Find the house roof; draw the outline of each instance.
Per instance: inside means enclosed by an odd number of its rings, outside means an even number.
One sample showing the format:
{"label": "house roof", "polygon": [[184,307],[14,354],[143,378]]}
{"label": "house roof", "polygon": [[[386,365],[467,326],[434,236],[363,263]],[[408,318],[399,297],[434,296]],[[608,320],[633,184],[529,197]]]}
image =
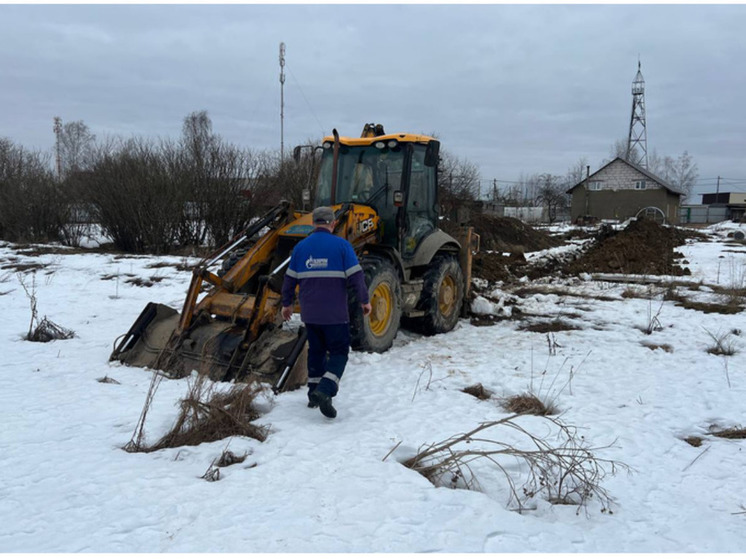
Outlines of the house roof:
{"label": "house roof", "polygon": [[604,169],[613,163],[618,160],[631,167],[662,186],[673,194],[683,195],[685,194],[673,186],[667,181],[661,178],[649,171],[621,157],[617,157],[600,168],[595,172],[585,179],[582,180],[566,191],[569,194],[577,187],[581,185],[599,173]]}

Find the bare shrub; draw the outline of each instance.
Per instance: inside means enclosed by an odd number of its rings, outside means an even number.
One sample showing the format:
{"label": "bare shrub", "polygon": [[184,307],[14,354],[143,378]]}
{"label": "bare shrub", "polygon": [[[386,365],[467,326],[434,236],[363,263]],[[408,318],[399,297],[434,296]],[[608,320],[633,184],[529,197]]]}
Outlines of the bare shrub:
{"label": "bare shrub", "polygon": [[16,242],[28,241],[41,242],[59,240],[62,220],[62,211],[66,206],[64,196],[60,186],[53,176],[48,155],[26,149],[13,143],[9,140],[0,137],[0,238]]}
{"label": "bare shrub", "polygon": [[[614,475],[618,469],[631,470],[626,464],[596,457],[598,451],[609,447],[590,447],[583,437],[579,437],[575,428],[552,418],[543,418],[557,430],[557,444],[553,444],[545,438],[533,434],[515,421],[520,416],[516,414],[496,421],[482,423],[470,432],[454,436],[438,443],[423,446],[415,456],[404,462],[405,466],[419,472],[436,486],[477,490],[482,489],[471,467],[477,461],[487,462],[502,473],[508,484],[511,496],[509,503],[514,501],[520,512],[524,509],[528,500],[541,493],[552,504],[570,504],[578,507],[578,513],[594,499],[598,501],[603,512],[611,512],[612,499],[601,484],[608,475]],[[509,429],[511,438],[519,436],[522,444],[509,444],[487,435],[487,432]],[[514,468],[508,467],[506,460],[517,460],[526,467],[522,484]]]}
{"label": "bare shrub", "polygon": [[170,249],[176,244],[179,226],[186,202],[177,146],[165,140],[159,144],[141,139],[132,139],[115,146],[108,146],[97,153],[90,171],[77,176],[79,190],[82,196],[91,206],[95,218],[117,249],[129,252],[140,252],[149,251],[160,253]]}

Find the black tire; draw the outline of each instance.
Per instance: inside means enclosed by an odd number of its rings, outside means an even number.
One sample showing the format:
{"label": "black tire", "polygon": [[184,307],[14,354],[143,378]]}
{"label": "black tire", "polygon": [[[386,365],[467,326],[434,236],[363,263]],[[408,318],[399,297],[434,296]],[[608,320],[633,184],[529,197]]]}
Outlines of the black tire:
{"label": "black tire", "polygon": [[426,335],[432,335],[452,331],[458,322],[463,302],[464,290],[464,276],[458,261],[456,257],[449,255],[439,255],[434,258],[424,276],[423,290],[416,308],[425,312],[425,316],[408,321],[416,330]]}
{"label": "black tire", "polygon": [[382,353],[390,348],[398,331],[401,317],[401,287],[399,275],[393,265],[387,259],[376,257],[364,257],[360,263],[365,275],[365,279],[371,304],[373,308],[370,317],[363,317],[361,306],[354,290],[350,289],[348,296],[350,317],[351,345],[354,350]]}

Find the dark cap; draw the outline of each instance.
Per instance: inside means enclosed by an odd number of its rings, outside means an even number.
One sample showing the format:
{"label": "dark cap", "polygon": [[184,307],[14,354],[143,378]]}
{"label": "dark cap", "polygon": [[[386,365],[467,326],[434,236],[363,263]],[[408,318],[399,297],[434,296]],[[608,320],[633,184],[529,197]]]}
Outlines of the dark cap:
{"label": "dark cap", "polygon": [[328,207],[319,207],[313,210],[313,220],[314,224],[329,224],[333,222],[335,218],[334,213],[332,209]]}

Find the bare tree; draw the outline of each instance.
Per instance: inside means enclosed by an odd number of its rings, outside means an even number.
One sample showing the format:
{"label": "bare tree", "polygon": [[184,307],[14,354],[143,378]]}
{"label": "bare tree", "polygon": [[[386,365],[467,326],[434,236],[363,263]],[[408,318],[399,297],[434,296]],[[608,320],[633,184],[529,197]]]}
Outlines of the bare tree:
{"label": "bare tree", "polygon": [[464,158],[460,159],[447,152],[441,151],[441,157],[438,169],[439,177],[439,200],[447,216],[457,208],[475,201],[480,195],[480,175],[478,166]]}
{"label": "bare tree", "polygon": [[637,148],[632,148],[629,158],[627,156],[628,138],[622,138],[615,141],[610,147],[609,158],[603,161],[602,164],[603,165],[619,157],[625,160],[636,161],[639,159]]}
{"label": "bare tree", "polygon": [[566,173],[565,180],[568,189],[579,183],[586,178],[587,173],[588,159],[585,157],[580,157],[577,162],[570,167]]}
{"label": "bare tree", "polygon": [[83,170],[89,167],[91,163],[94,149],[95,135],[91,133],[89,127],[81,120],[64,123],[60,137],[60,152],[62,172],[63,176],[67,176],[69,173]]}
{"label": "bare tree", "polygon": [[562,177],[547,173],[540,175],[538,193],[536,200],[538,204],[543,206],[547,209],[547,213],[550,223],[554,222],[559,216],[569,206],[569,197],[566,191],[568,189],[566,180]]}
{"label": "bare tree", "polygon": [[307,141],[305,145],[310,149],[300,151],[298,161],[287,158],[281,160],[278,152],[265,152],[259,155],[260,163],[259,177],[255,184],[251,194],[252,198],[263,197],[265,206],[271,206],[283,199],[289,200],[298,208],[302,207],[302,193],[304,189],[310,189],[312,201],[318,176],[319,166],[319,153],[311,147],[319,144],[319,142]]}
{"label": "bare tree", "polygon": [[663,178],[667,180],[671,185],[688,196],[690,195],[699,175],[698,168],[691,155],[686,150],[677,158],[673,158],[668,156],[664,158],[663,163],[664,171]]}

